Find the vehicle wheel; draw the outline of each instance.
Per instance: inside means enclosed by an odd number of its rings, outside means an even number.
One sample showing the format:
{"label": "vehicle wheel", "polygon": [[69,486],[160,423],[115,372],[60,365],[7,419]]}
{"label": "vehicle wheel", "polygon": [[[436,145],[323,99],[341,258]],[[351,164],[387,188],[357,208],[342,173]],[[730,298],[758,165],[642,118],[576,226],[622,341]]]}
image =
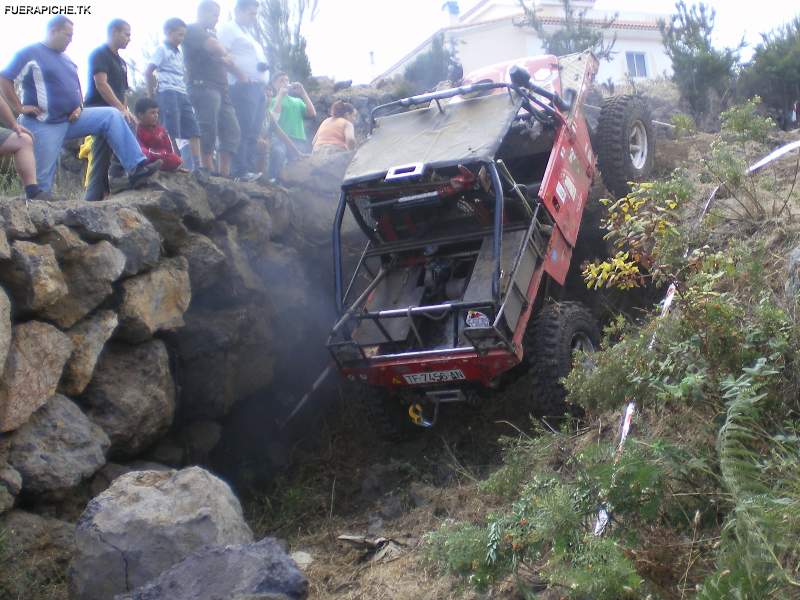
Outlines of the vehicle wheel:
{"label": "vehicle wheel", "polygon": [[532,384],[529,394],[532,398],[533,412],[540,416],[562,416],[566,413],[579,414],[580,410],[566,404],[566,391],[560,380],[568,375],[572,368],[576,351],[593,352],[599,347],[600,333],[596,321],[586,306],[578,302],[563,302],[546,305],[533,319],[526,330],[524,340],[525,358],[530,370],[530,380]]}
{"label": "vehicle wheel", "polygon": [[408,440],[420,434],[424,429],[413,424],[408,414],[408,403],[404,403],[399,394],[393,393],[386,389],[357,384],[347,385],[346,391],[351,396],[351,400],[357,404],[364,415],[364,419],[377,436],[383,440],[396,442]]}
{"label": "vehicle wheel", "polygon": [[630,95],[610,97],[604,101],[599,119],[597,132],[595,138],[597,147],[598,165],[607,189],[619,198],[631,192],[629,182],[634,181],[638,182],[647,179],[653,171],[655,152],[655,135],[650,114],[646,104],[641,97]]}

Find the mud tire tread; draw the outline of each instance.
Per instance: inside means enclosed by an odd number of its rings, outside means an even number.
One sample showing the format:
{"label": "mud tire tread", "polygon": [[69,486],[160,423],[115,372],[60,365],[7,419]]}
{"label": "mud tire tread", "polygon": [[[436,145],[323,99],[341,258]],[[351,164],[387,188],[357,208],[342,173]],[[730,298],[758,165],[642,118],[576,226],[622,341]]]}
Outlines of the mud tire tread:
{"label": "mud tire tread", "polygon": [[[646,103],[640,96],[630,95],[622,95],[606,98],[602,107],[595,138],[599,169],[606,188],[619,199],[630,192],[629,181],[641,181],[649,177],[653,172],[655,149],[655,134],[650,113]],[[628,146],[631,127],[636,120],[641,120],[647,132],[648,152],[646,163],[641,169],[636,169],[631,160]]]}
{"label": "mud tire tread", "polygon": [[538,416],[561,417],[567,412],[577,416],[582,411],[566,403],[567,392],[560,380],[570,373],[572,367],[571,342],[573,335],[580,331],[588,335],[596,349],[599,345],[600,333],[596,320],[586,306],[579,302],[561,302],[547,305],[539,311],[526,330],[523,340],[525,351],[524,360],[528,363],[531,387],[529,392],[531,411]]}

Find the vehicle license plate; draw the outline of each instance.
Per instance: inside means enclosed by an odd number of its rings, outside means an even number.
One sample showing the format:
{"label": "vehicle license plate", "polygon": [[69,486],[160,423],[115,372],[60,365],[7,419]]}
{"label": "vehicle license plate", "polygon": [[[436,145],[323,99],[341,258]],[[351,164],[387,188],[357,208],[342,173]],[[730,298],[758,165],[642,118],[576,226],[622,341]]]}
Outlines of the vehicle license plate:
{"label": "vehicle license plate", "polygon": [[421,384],[436,383],[460,380],[466,380],[462,370],[451,370],[427,372],[402,375],[407,383],[410,384]]}

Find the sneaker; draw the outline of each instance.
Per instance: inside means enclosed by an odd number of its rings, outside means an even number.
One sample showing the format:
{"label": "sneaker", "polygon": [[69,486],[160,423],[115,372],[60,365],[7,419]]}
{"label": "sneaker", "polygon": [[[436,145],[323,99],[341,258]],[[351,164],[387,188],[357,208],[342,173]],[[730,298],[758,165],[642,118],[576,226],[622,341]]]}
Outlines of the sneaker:
{"label": "sneaker", "polygon": [[53,195],[49,192],[43,190],[39,190],[36,194],[29,198],[26,199],[31,200],[37,200],[50,201],[55,199]]}
{"label": "sneaker", "polygon": [[262,175],[262,173],[247,172],[239,176],[235,177],[234,181],[247,183],[257,181]]}
{"label": "sneaker", "polygon": [[148,178],[155,174],[159,170],[163,163],[161,159],[155,161],[148,164],[140,163],[132,173],[128,177],[130,187],[134,189],[144,184]]}

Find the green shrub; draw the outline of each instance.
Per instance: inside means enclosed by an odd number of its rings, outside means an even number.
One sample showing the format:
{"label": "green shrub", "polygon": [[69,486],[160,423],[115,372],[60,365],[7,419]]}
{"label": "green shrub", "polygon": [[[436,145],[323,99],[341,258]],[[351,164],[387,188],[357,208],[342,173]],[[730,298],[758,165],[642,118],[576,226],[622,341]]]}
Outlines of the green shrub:
{"label": "green shrub", "polygon": [[671,123],[674,127],[674,134],[677,139],[680,139],[695,134],[697,131],[697,126],[694,118],[690,115],[679,113],[672,116]]}
{"label": "green shrub", "polygon": [[741,142],[753,141],[766,144],[769,134],[776,129],[776,124],[770,117],[759,115],[758,110],[763,100],[758,96],[754,96],[748,100],[732,107],[721,114],[722,132],[723,137],[728,141]]}

